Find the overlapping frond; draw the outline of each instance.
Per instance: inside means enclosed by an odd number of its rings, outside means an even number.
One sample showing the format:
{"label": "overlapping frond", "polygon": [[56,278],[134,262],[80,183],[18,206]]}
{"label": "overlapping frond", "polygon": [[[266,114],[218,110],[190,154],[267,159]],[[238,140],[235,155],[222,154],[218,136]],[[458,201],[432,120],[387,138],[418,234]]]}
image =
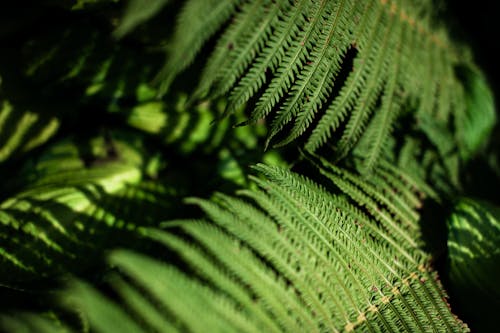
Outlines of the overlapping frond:
{"label": "overlapping frond", "polygon": [[4,315],[0,317],[0,329],[1,329],[7,332],[28,332],[51,333],[67,333],[71,330],[61,324],[60,326],[53,317],[49,316],[46,317],[38,315],[28,314],[18,314],[14,317]]}
{"label": "overlapping frond", "polygon": [[436,27],[432,13],[434,2],[392,1],[352,1],[346,0],[282,1],[221,1],[206,14],[195,16],[195,10],[202,14],[198,0],[187,1],[181,15],[176,37],[172,43],[165,68],[163,91],[169,86],[175,76],[190,63],[205,41],[218,30],[222,31],[214,51],[208,59],[199,84],[197,96],[229,96],[228,112],[255,97],[249,123],[270,116],[269,142],[280,134],[281,139],[275,141],[278,146],[286,144],[307,132],[306,150],[314,151],[328,142],[334,146],[337,158],[342,158],[358,144],[361,137],[369,136],[364,170],[372,170],[379,158],[399,115],[408,101],[417,101],[412,111],[416,120],[424,117],[436,119],[447,127],[463,111],[466,98],[463,92],[464,78],[456,74],[456,67],[472,67],[469,55],[453,45],[442,30]]}
{"label": "overlapping frond", "polygon": [[[448,223],[449,270],[440,271],[452,296],[452,310],[434,266],[439,269],[446,244],[431,244],[438,221],[429,222],[419,216],[424,200],[431,198],[445,203],[475,181],[463,166],[476,159],[496,121],[492,94],[482,73],[474,65],[468,50],[450,41],[437,19],[443,1],[437,0],[43,0],[25,8],[4,8],[0,39],[5,47],[0,54],[0,173],[3,177],[0,198],[0,329],[10,332],[162,332],[166,331],[303,332],[456,332],[469,330],[451,311],[474,323],[478,313],[490,324],[500,303],[495,279],[498,274],[498,211],[483,203],[463,199],[454,209]],[[264,147],[288,145],[300,141],[300,148],[265,151]],[[155,87],[153,80],[166,52],[168,57]],[[248,171],[258,160],[257,173],[248,177]],[[189,195],[211,199],[188,198],[183,206],[180,198]],[[434,207],[427,207],[425,215],[434,215]],[[305,175],[287,170],[290,164]],[[239,188],[238,196],[224,195]],[[496,153],[488,152],[494,166]],[[192,63],[191,71],[179,76]]]}
{"label": "overlapping frond", "polygon": [[[70,141],[57,144],[40,157],[34,164],[28,164],[11,183],[11,187],[16,194],[7,197],[0,205],[0,283],[4,285],[17,284],[73,269],[82,270],[91,265],[94,257],[104,248],[110,247],[114,244],[126,244],[127,234],[139,226],[152,225],[159,219],[168,217],[172,203],[171,197],[175,195],[175,191],[162,183],[157,183],[147,179],[147,173],[154,177],[157,171],[147,167],[148,162],[143,152],[134,143],[134,138],[128,142],[118,135],[105,151],[102,138],[88,142],[88,153],[82,153],[83,148]],[[143,215],[147,210],[148,216]]]}
{"label": "overlapping frond", "polygon": [[137,26],[158,14],[170,1],[171,0],[129,0],[125,9],[119,25],[114,32],[114,36],[120,38],[122,37],[131,31]]}
{"label": "overlapping frond", "polygon": [[[340,194],[332,194],[308,179],[280,168],[259,165],[255,168],[265,177],[253,177],[259,189],[242,191],[241,195],[253,202],[220,194],[212,200],[188,199],[204,211],[208,220],[179,220],[164,223],[166,230],[144,229],[144,234],[169,249],[163,262],[124,249],[111,253],[110,261],[118,272],[107,280],[116,294],[116,303],[98,294],[90,287],[81,283],[73,284],[67,291],[66,296],[91,328],[103,332],[115,329],[116,321],[127,326],[128,331],[192,331],[283,332],[298,331],[317,332],[364,331],[391,332],[465,331],[466,327],[451,314],[435,272],[429,267],[427,255],[407,241],[394,241],[398,236],[388,227],[383,215],[399,228],[407,228],[403,218],[418,219],[417,205],[419,189],[402,174],[389,176],[382,173],[363,189],[375,201],[380,202],[379,210],[370,210],[368,199],[349,190],[352,200]],[[404,204],[386,192],[393,187],[397,183],[408,203]],[[335,172],[349,178],[350,182],[357,183],[347,172],[330,167],[326,175]],[[410,221],[408,229],[418,228],[416,223]],[[336,185],[336,176],[331,175]]]}
{"label": "overlapping frond", "polygon": [[[453,136],[447,129],[443,128],[437,129],[437,124],[430,122],[423,121],[419,123],[420,128],[425,128],[425,135],[412,131],[404,132],[400,132],[388,139],[389,143],[385,148],[384,152],[396,173],[398,169],[407,171],[410,174],[417,175],[421,179],[426,181],[435,193],[434,198],[450,198],[456,195],[457,191],[461,191],[462,187],[460,179],[460,174],[463,169],[464,164],[460,157],[458,147],[455,145],[447,143],[446,140],[453,140]],[[355,152],[362,160],[366,149],[360,145]],[[381,159],[379,163],[384,163],[385,159]],[[367,143],[363,141],[363,146]]]}
{"label": "overlapping frond", "polygon": [[78,95],[81,100],[81,104],[96,100],[108,102],[110,111],[117,111],[126,102],[142,101],[155,98],[156,91],[149,85],[153,77],[152,72],[153,67],[158,64],[160,58],[153,52],[144,52],[123,44],[114,43],[110,36],[104,35],[87,20],[75,18],[75,22],[70,25],[60,23],[57,28],[44,34],[42,39],[36,36],[21,45],[20,57],[21,74],[34,85],[43,85],[43,90],[46,94],[55,95],[65,92]]}
{"label": "overlapping frond", "polygon": [[[497,293],[496,282],[494,279],[489,280],[488,277],[498,276],[498,272],[494,273],[498,268],[497,264],[500,254],[497,244],[499,243],[500,232],[500,225],[498,219],[498,208],[492,208],[471,199],[464,199],[456,205],[448,222],[449,235],[448,242],[448,247],[450,254],[450,263],[452,267],[450,268],[451,279],[456,287],[468,285],[474,283],[477,289],[487,290],[487,294],[493,293]],[[490,295],[498,300],[500,295]],[[482,270],[491,270],[491,272],[486,272]]]}
{"label": "overlapping frond", "polygon": [[222,1],[214,0],[194,0],[186,3],[182,11],[179,15],[178,24],[172,43],[168,47],[171,56],[162,71],[162,77],[161,90],[166,91],[176,75],[188,66],[194,59],[196,55],[201,49],[204,43],[214,34],[215,34],[236,9],[238,4],[244,2],[241,0],[226,0]]}
{"label": "overlapping frond", "polygon": [[[211,125],[222,113],[227,103],[222,99],[211,101],[205,101],[196,106],[187,105],[188,93],[171,92],[163,101],[156,98],[157,91],[151,84],[153,67],[158,61],[158,53],[141,52],[125,45],[113,43],[109,36],[104,36],[84,21],[49,34],[46,38],[26,43],[23,48],[24,57],[23,66],[27,79],[38,84],[47,84],[46,89],[53,93],[59,93],[61,89],[71,89],[72,93],[83,95],[79,104],[74,106],[79,115],[96,104],[107,103],[104,110],[94,110],[96,114],[105,116],[106,111],[113,114],[116,118],[134,128],[150,134],[184,155],[199,151],[210,154],[225,144],[229,137],[233,137],[246,148],[255,147],[255,140],[262,136],[263,126],[256,128],[240,128],[232,131],[230,124],[244,121],[242,107],[235,111],[232,119]],[[233,146],[235,141],[226,145]]]}
{"label": "overlapping frond", "polygon": [[[95,109],[96,100],[106,106],[101,110],[93,110],[92,116],[102,116],[105,111],[121,111],[125,100],[129,104],[138,103],[155,98],[156,91],[147,84],[152,80],[151,69],[159,58],[147,52],[138,52],[129,47],[114,44],[109,36],[103,35],[85,19],[77,18],[70,26],[63,22],[55,23],[56,28],[45,28],[41,37],[37,31],[32,31],[26,38],[10,42],[17,43],[3,51],[0,70],[0,163],[12,157],[17,157],[43,144],[57,133],[62,124],[74,124],[79,120],[91,118],[87,113],[90,104]],[[138,57],[145,62],[137,64]],[[68,98],[60,98],[65,94]]]}
{"label": "overlapping frond", "polygon": [[0,91],[0,163],[31,150],[43,144],[56,133],[60,125],[60,119],[57,113],[45,110],[41,111],[40,108],[49,108],[45,106],[38,105],[38,108],[34,110],[26,109],[30,106],[13,103],[9,100],[4,98],[3,94]]}
{"label": "overlapping frond", "polygon": [[450,289],[457,301],[464,314],[473,319],[477,330],[486,331],[494,329],[495,325],[495,310],[500,304],[500,295],[497,285],[497,278],[500,274],[500,268],[498,264],[500,260],[500,251],[498,247],[500,240],[500,209],[488,203],[466,198],[462,198],[455,206],[448,220],[448,241]]}
{"label": "overlapping frond", "polygon": [[231,123],[244,121],[243,109],[238,109],[230,118],[215,122],[224,109],[226,104],[225,100],[206,101],[195,106],[189,106],[187,102],[188,95],[184,94],[171,95],[168,101],[146,100],[129,109],[124,109],[120,111],[128,125],[145,132],[158,139],[164,144],[168,145],[183,154],[191,154],[195,151],[206,153],[214,152],[224,146],[233,147],[240,146],[247,149],[256,148],[258,139],[262,138],[265,134],[264,125],[252,127],[231,128]]}
{"label": "overlapping frond", "polygon": [[458,108],[454,126],[457,131],[455,136],[460,150],[460,155],[462,159],[467,160],[471,159],[480,149],[484,147],[489,137],[496,122],[496,116],[495,105],[492,92],[488,86],[486,79],[483,74],[475,70],[463,68],[459,74],[464,77],[465,85],[462,92],[465,96],[465,106],[454,105]]}

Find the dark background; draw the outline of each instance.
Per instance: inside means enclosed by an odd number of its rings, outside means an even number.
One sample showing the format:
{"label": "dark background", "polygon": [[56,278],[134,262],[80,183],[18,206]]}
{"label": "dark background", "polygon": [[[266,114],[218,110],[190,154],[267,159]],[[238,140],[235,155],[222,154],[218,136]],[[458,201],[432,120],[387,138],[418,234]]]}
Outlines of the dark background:
{"label": "dark background", "polygon": [[500,78],[499,74],[500,48],[499,42],[500,40],[500,9],[499,11],[500,2],[496,0],[486,0],[466,1],[448,0],[444,11],[450,22],[453,27],[455,37],[460,40],[465,41],[472,49],[476,61],[483,70],[494,90],[496,100],[498,101],[500,97]]}

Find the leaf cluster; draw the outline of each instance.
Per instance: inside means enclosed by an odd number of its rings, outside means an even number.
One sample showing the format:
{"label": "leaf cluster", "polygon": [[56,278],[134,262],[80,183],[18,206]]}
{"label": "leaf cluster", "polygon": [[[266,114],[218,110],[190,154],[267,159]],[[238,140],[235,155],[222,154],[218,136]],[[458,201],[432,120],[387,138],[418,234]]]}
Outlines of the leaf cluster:
{"label": "leaf cluster", "polygon": [[471,327],[488,330],[495,323],[477,318],[498,307],[498,208],[481,200],[466,198],[477,176],[474,166],[480,159],[494,182],[500,180],[495,141],[488,142],[496,121],[493,97],[486,80],[467,47],[451,39],[436,10],[443,4],[430,0],[170,0],[46,0],[30,3],[29,10],[13,7],[0,14],[0,44],[7,46],[0,56],[0,173],[3,177],[0,196],[0,329],[9,332],[141,332],[200,331],[273,332],[465,332]]}

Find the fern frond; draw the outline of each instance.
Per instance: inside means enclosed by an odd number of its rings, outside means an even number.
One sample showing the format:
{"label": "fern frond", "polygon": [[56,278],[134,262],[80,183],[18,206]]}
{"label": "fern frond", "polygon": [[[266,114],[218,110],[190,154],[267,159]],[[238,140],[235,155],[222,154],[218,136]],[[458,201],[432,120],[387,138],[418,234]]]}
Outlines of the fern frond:
{"label": "fern frond", "polygon": [[143,22],[148,20],[158,13],[162,8],[170,2],[170,0],[129,0],[125,9],[124,13],[122,17],[119,26],[115,30],[113,34],[116,38],[121,38],[134,29],[135,27]]}
{"label": "fern frond", "polygon": [[69,333],[70,329],[62,324],[57,322],[53,317],[48,316],[29,314],[25,313],[23,314],[16,314],[15,316],[7,315],[0,315],[0,329],[6,332],[18,333],[25,332],[54,333]]}
{"label": "fern frond", "polygon": [[[448,222],[449,234],[448,244],[452,268],[450,273],[453,283],[457,285],[465,285],[475,280],[476,288],[490,291],[496,294],[496,284],[494,281],[484,280],[479,283],[480,277],[496,276],[490,273],[486,274],[481,270],[495,269],[495,263],[499,257],[500,253],[496,245],[500,240],[498,239],[500,226],[496,214],[498,214],[498,209],[488,209],[488,206],[469,199],[463,199],[456,205]],[[491,263],[490,267],[480,265],[488,262]],[[498,298],[500,295],[492,295],[494,298]]]}
{"label": "fern frond", "polygon": [[85,314],[84,320],[87,322],[93,322],[92,327],[98,332],[108,332],[116,329],[120,331],[135,332],[144,332],[135,321],[128,317],[126,313],[111,301],[101,296],[96,290],[84,283],[80,282],[75,282],[69,286],[71,293],[68,293],[67,297],[63,298],[63,302],[72,307],[77,309]]}
{"label": "fern frond", "polygon": [[[284,56],[286,48],[293,43],[301,28],[306,22],[306,17],[303,13],[313,4],[309,1],[301,0],[296,6],[292,6],[288,1],[284,1],[288,8],[284,9],[280,14],[285,16],[284,20],[279,20],[277,30],[280,34],[274,34],[270,36],[268,44],[271,46],[262,48],[262,54],[257,57],[255,61],[255,66],[253,66],[244,74],[239,83],[231,92],[227,109],[228,114],[233,112],[237,107],[246,102],[267,82],[266,73],[274,72]],[[253,121],[257,121],[260,117],[254,115]],[[202,78],[209,77],[206,73]]]}
{"label": "fern frond", "polygon": [[[284,57],[275,71],[276,73],[257,103],[252,116],[253,121],[263,118],[270,113],[275,106],[287,95],[287,91],[292,87],[307,60],[308,54],[312,48],[314,42],[321,27],[322,22],[326,19],[327,1],[315,2],[314,6],[311,10],[311,19],[307,21],[303,32],[296,37],[291,45],[285,52]],[[280,115],[287,118],[288,114],[281,112],[276,114],[274,123],[280,125],[278,119]],[[294,107],[295,105],[289,102],[288,105]],[[288,122],[291,117],[285,121]]]}
{"label": "fern frond", "polygon": [[57,114],[50,114],[50,112],[35,111],[19,109],[23,105],[17,105],[4,98],[0,92],[0,163],[5,161],[12,157],[29,151],[43,144],[53,136],[55,135],[60,125],[60,118]]}
{"label": "fern frond", "polygon": [[[291,131],[289,136],[278,145],[283,145],[288,143],[303,133],[311,123],[314,116],[313,112],[321,108],[323,104],[332,91],[335,78],[340,70],[342,61],[349,48],[352,37],[349,32],[348,21],[355,7],[350,1],[340,1],[336,4],[329,1],[330,6],[329,10],[326,14],[327,18],[323,25],[327,26],[326,32],[321,32],[317,43],[323,46],[318,50],[311,52],[307,65],[297,78],[297,85],[294,92],[295,96],[294,99],[287,99],[284,103],[284,107],[299,105],[299,102],[305,100],[297,116],[295,126]],[[270,129],[269,140],[282,129],[274,125]],[[293,115],[297,114],[290,109],[283,109],[279,112]],[[280,123],[285,124],[277,118],[273,124]],[[319,76],[317,73],[323,73]]]}
{"label": "fern frond", "polygon": [[[465,105],[461,106],[455,104],[459,112],[456,112],[454,124],[456,129],[455,135],[459,142],[460,155],[463,160],[468,160],[482,148],[483,148],[496,122],[495,104],[492,92],[488,86],[484,75],[477,70],[465,69],[458,75],[464,75],[465,86],[461,88],[465,96]],[[460,90],[460,87],[455,88]]]}
{"label": "fern frond", "polygon": [[[291,142],[312,129],[305,146],[307,150],[314,151],[327,142],[333,134],[340,139],[334,145],[337,158],[345,157],[368,133],[367,157],[363,168],[366,172],[373,170],[403,107],[410,100],[418,102],[411,112],[419,117],[438,118],[447,125],[457,111],[451,104],[464,102],[464,96],[457,87],[463,87],[464,83],[455,73],[455,68],[472,66],[468,53],[460,52],[448,39],[445,32],[437,28],[431,13],[435,2],[387,1],[370,0],[362,3],[348,0],[324,1],[285,1],[271,2],[256,0],[239,3],[220,2],[219,6],[228,6],[223,21],[233,14],[234,19],[227,24],[203,72],[197,95],[213,97],[229,95],[228,113],[254,97],[257,101],[248,122],[252,123],[273,113],[268,138],[268,143],[288,126],[292,126],[275,145],[280,146]],[[181,14],[183,24],[178,26],[184,33],[182,40],[173,40],[172,49],[188,50],[189,39],[197,40],[191,44],[189,56],[185,56],[183,51],[175,52],[167,62],[170,72],[164,73],[166,86],[185,64],[179,58],[192,60],[194,54],[206,38],[201,34],[182,28],[194,14]],[[208,25],[207,34],[216,30],[222,25],[209,23],[211,15],[203,19],[190,21],[193,26]],[[197,1],[188,1],[183,13],[196,8]],[[175,68],[170,64],[181,64]]]}
{"label": "fern frond", "polygon": [[[399,169],[406,170],[409,175],[413,175],[411,182],[415,182],[422,188],[435,200],[440,201],[445,198],[450,198],[456,195],[457,191],[461,191],[461,186],[459,178],[463,165],[459,155],[458,146],[441,141],[445,138],[453,140],[450,132],[446,127],[442,127],[443,124],[433,123],[428,118],[427,121],[423,120],[416,124],[426,135],[410,132],[391,138],[393,144],[397,142],[397,146],[389,146],[385,154],[390,155],[388,152],[392,150],[393,155],[386,161],[383,157],[379,162],[384,163],[387,167],[396,171]],[[362,149],[359,153],[363,153]],[[389,163],[393,163],[392,167]]]}
{"label": "fern frond", "polygon": [[[78,310],[87,318],[90,327],[98,331],[111,329],[111,322],[127,317],[122,323],[129,323],[133,329],[148,330],[166,326],[173,331],[195,331],[218,330],[254,332],[268,331],[349,332],[354,330],[423,332],[466,331],[466,327],[451,314],[436,275],[428,265],[428,258],[419,248],[408,248],[406,256],[389,241],[392,237],[375,218],[377,212],[361,221],[348,204],[338,205],[346,197],[331,193],[304,177],[280,168],[259,165],[255,168],[265,177],[254,177],[259,189],[242,191],[243,195],[255,203],[218,194],[213,201],[189,199],[206,213],[208,220],[178,220],[163,223],[166,230],[144,229],[144,234],[169,249],[166,263],[126,250],[113,251],[109,260],[117,270],[108,280],[118,303],[105,299],[87,286],[76,284],[65,292]],[[106,312],[99,310],[105,303]]]}
{"label": "fern frond", "polygon": [[[373,64],[367,64],[367,75],[363,83],[363,88],[354,105],[350,117],[345,126],[345,131],[343,132],[338,144],[338,156],[343,158],[359,139],[368,121],[371,114],[375,108],[376,101],[383,88],[386,79],[382,73],[389,72],[388,67],[390,58],[387,53],[390,48],[390,42],[395,32],[397,37],[401,28],[397,23],[397,19],[392,16],[387,17],[382,9],[378,9],[379,20],[373,28],[376,32],[374,36],[375,52]],[[378,22],[381,24],[381,28],[376,28]],[[372,56],[370,51],[367,56]]]}
{"label": "fern frond", "polygon": [[391,47],[394,51],[391,57],[391,62],[389,71],[395,74],[389,77],[381,103],[381,107],[376,114],[367,129],[364,138],[368,143],[366,155],[363,165],[363,170],[365,174],[372,170],[378,161],[384,146],[387,142],[387,138],[392,130],[392,125],[396,119],[401,107],[401,96],[402,92],[399,87],[401,83],[399,75],[403,55],[401,51],[401,43],[405,40],[409,40],[413,37],[408,26],[404,26],[400,32],[400,36],[394,36],[393,46]]}
{"label": "fern frond", "polygon": [[[18,192],[4,200],[0,205],[0,238],[2,242],[0,249],[0,282],[5,285],[20,284],[39,278],[74,269],[82,270],[91,264],[93,255],[103,247],[111,245],[108,238],[111,230],[118,234],[122,234],[123,240],[114,239],[120,243],[132,235],[127,235],[139,225],[153,224],[159,216],[169,212],[168,199],[175,193],[161,184],[155,184],[145,179],[146,170],[144,156],[131,144],[116,140],[115,145],[115,157],[103,156],[92,162],[81,160],[79,148],[69,141],[55,146],[40,158],[39,162],[27,166],[20,174],[15,188],[21,188]],[[102,142],[91,142],[94,148],[101,146]],[[145,217],[141,212],[147,211],[153,215]],[[83,260],[80,256],[85,253],[87,259]],[[99,152],[94,150],[95,156],[99,156]]]}
{"label": "fern frond", "polygon": [[170,55],[166,63],[159,76],[162,80],[159,90],[161,94],[166,93],[175,76],[187,67],[193,60],[204,44],[211,36],[217,32],[224,23],[236,10],[236,6],[242,2],[241,0],[196,0],[187,2],[186,3],[179,16],[177,28],[173,38],[172,44],[168,46]]}
{"label": "fern frond", "polygon": [[361,91],[362,86],[366,79],[363,75],[366,75],[366,68],[372,66],[374,59],[371,53],[375,45],[376,29],[373,29],[373,25],[379,23],[381,13],[379,10],[376,16],[372,18],[369,14],[373,9],[373,2],[367,2],[362,10],[362,15],[358,15],[358,24],[356,31],[361,35],[365,34],[365,31],[372,31],[366,40],[366,47],[368,57],[364,59],[354,59],[353,64],[353,70],[349,75],[334,101],[330,105],[325,112],[324,116],[320,119],[318,125],[314,128],[312,133],[306,144],[306,148],[311,151],[314,151],[327,141],[331,131],[336,129],[345,118],[349,109],[353,107],[356,99]]}
{"label": "fern frond", "polygon": [[[418,234],[414,234],[408,231],[416,228],[416,220],[410,215],[406,216],[406,214],[399,210],[394,203],[392,203],[383,190],[377,189],[364,179],[360,179],[347,171],[339,169],[330,164],[329,167],[337,175],[324,171],[320,171],[329,178],[355,201],[366,208],[374,218],[386,227],[390,234],[394,235],[398,243],[403,245],[403,247],[410,246],[408,248],[417,247],[415,240],[419,238]],[[396,215],[396,220],[391,216],[394,214]],[[384,191],[388,192],[387,187]],[[406,223],[406,227],[402,226]],[[397,219],[400,219],[398,223]]]}
{"label": "fern frond", "polygon": [[[185,155],[198,151],[205,154],[212,153],[225,146],[243,146],[247,149],[255,147],[258,139],[264,136],[265,129],[262,125],[249,128],[240,127],[235,129],[231,128],[231,123],[237,123],[244,120],[243,108],[235,110],[229,119],[224,119],[218,122],[214,122],[224,110],[227,104],[224,100],[206,101],[195,106],[189,106],[187,94],[172,94],[167,101],[149,100],[139,103],[131,109],[123,109],[119,111],[129,126],[145,132],[157,138],[163,143]],[[228,145],[227,141],[232,141]]]}
{"label": "fern frond", "polygon": [[450,289],[462,309],[463,313],[469,317],[475,329],[489,330],[494,328],[495,309],[500,302],[500,294],[498,290],[496,278],[500,273],[498,263],[500,259],[500,251],[498,247],[500,240],[500,210],[489,203],[471,199],[463,198],[457,202],[448,220],[448,246],[449,268]]}
{"label": "fern frond", "polygon": [[[142,102],[153,99],[157,93],[151,86],[151,82],[154,76],[152,69],[160,65],[161,53],[133,47],[124,41],[119,43],[95,27],[89,19],[82,18],[73,14],[74,22],[68,25],[63,22],[55,22],[53,27],[39,36],[31,36],[28,40],[21,43],[19,54],[12,50],[13,56],[21,58],[19,66],[22,71],[23,79],[36,86],[40,86],[43,93],[56,99],[63,93],[79,95],[78,103],[70,104],[73,110],[89,104],[93,105],[97,102],[105,105],[108,111],[116,112],[132,101]],[[140,41],[133,41],[140,44],[146,42]]]}
{"label": "fern frond", "polygon": [[177,96],[172,96],[171,100],[164,102],[156,100],[150,100],[139,104],[128,110],[124,110],[120,111],[128,125],[151,135],[157,138],[163,143],[171,146],[183,154],[188,154],[198,149],[202,149],[205,153],[214,151],[220,144],[220,140],[226,135],[229,128],[229,123],[227,120],[212,126],[213,121],[222,110],[216,103],[202,103],[195,107],[187,109],[186,104],[186,95],[181,95]]}
{"label": "fern frond", "polygon": [[233,86],[235,82],[243,73],[249,64],[268,41],[273,27],[277,22],[281,4],[270,1],[264,1],[261,3],[257,0],[252,4],[252,8],[257,9],[256,13],[244,13],[244,17],[252,17],[253,19],[247,23],[247,27],[243,28],[244,35],[231,46],[232,50],[231,54],[226,55],[225,61],[219,69],[220,73],[216,73],[217,78],[211,93],[212,96],[220,96],[227,92],[227,90]]}
{"label": "fern frond", "polygon": [[244,41],[245,37],[249,35],[251,30],[257,27],[255,23],[256,18],[261,18],[267,8],[268,13],[270,2],[264,3],[260,1],[256,1],[252,3],[243,5],[242,11],[235,16],[234,23],[219,39],[212,56],[205,67],[201,80],[195,93],[195,97],[206,95],[219,74],[220,69],[230,65],[231,67],[235,57],[228,58],[226,52],[227,48],[231,50],[231,55],[236,53],[235,48],[240,49],[248,45],[241,45],[242,40]]}

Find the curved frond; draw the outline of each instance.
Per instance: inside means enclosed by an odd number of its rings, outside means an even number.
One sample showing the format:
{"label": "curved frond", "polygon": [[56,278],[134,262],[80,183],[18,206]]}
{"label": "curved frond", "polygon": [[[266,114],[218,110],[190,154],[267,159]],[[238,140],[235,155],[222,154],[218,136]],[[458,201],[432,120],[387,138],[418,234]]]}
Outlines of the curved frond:
{"label": "curved frond", "polygon": [[186,3],[179,16],[177,28],[172,43],[168,47],[169,57],[160,75],[162,79],[160,88],[160,92],[165,93],[175,77],[193,61],[196,55],[211,36],[216,33],[237,9],[237,5],[243,2],[242,0],[193,0]]}
{"label": "curved frond", "polygon": [[172,94],[167,101],[147,100],[129,109],[123,109],[119,112],[125,119],[128,125],[149,134],[184,155],[192,154],[197,151],[205,154],[212,153],[226,146],[234,148],[238,146],[246,149],[255,148],[258,140],[265,136],[265,129],[263,125],[250,128],[244,127],[232,128],[230,123],[236,123],[245,120],[242,108],[235,111],[230,118],[215,122],[227,104],[225,100],[205,101],[195,106],[190,106],[187,100],[188,96],[184,94]]}
{"label": "curved frond", "polygon": [[57,112],[51,114],[51,112],[36,110],[23,109],[23,104],[20,105],[3,98],[0,92],[0,163],[5,161],[12,157],[25,153],[43,144],[55,135],[60,126],[60,118]]}
{"label": "curved frond", "polygon": [[[477,153],[480,149],[484,147],[496,123],[496,114],[493,93],[488,86],[486,79],[482,73],[475,69],[462,68],[459,74],[464,76],[465,85],[461,90],[465,96],[465,105],[461,106],[454,104],[458,111],[455,117],[455,124],[456,131],[455,136],[459,144],[461,158],[467,161]],[[460,90],[460,87],[455,88]]]}
{"label": "curved frond", "polygon": [[[131,238],[131,232],[139,226],[152,225],[159,219],[169,217],[170,199],[176,193],[164,185],[147,180],[147,161],[132,139],[129,143],[119,139],[119,134],[115,141],[111,143],[113,152],[99,151],[102,146],[102,138],[89,142],[88,160],[82,155],[81,148],[70,141],[57,144],[39,158],[34,165],[28,164],[21,172],[11,187],[21,189],[0,204],[0,283],[4,285],[23,283],[69,270],[81,271],[92,264],[93,259],[98,252],[115,244],[126,244],[126,240]],[[151,215],[145,216],[141,213],[146,211]]]}
{"label": "curved frond", "polygon": [[164,6],[168,4],[171,0],[128,0],[127,5],[125,9],[119,25],[115,30],[113,34],[116,38],[121,38],[131,31],[137,26],[155,16],[158,12],[162,10]]}
{"label": "curved frond", "polygon": [[[351,204],[337,205],[345,196],[331,193],[308,179],[280,168],[259,165],[255,168],[265,177],[254,177],[259,189],[241,191],[242,195],[254,202],[219,194],[213,200],[189,199],[206,213],[208,220],[182,220],[166,222],[163,230],[147,228],[144,233],[167,248],[168,257],[163,262],[126,250],[113,251],[109,260],[118,271],[108,281],[115,294],[115,301],[107,300],[86,285],[74,284],[62,295],[87,319],[89,327],[98,331],[111,331],[115,322],[130,323],[131,329],[150,331],[186,331],[285,332],[296,331],[319,332],[361,331],[422,332],[460,332],[468,329],[451,314],[435,272],[430,268],[427,256],[419,249],[401,242],[403,248],[390,241],[395,237],[384,221],[377,221],[377,215],[396,213],[396,202],[377,195],[390,186],[381,179],[363,190],[386,204],[368,215],[353,207],[359,204],[361,209],[368,201],[360,196],[354,197]],[[394,214],[408,217],[419,213],[409,205],[408,212]],[[401,219],[390,216],[391,221],[402,227]]]}
{"label": "curved frond", "polygon": [[[418,102],[412,112],[417,117],[437,118],[446,124],[459,112],[452,106],[465,102],[461,89],[465,81],[455,73],[455,68],[472,66],[467,52],[462,52],[449,41],[446,33],[436,27],[432,13],[434,2],[388,1],[371,0],[362,2],[345,0],[325,1],[263,1],[259,0],[242,2],[222,1],[203,18],[196,17],[197,1],[187,1],[180,18],[178,33],[171,46],[173,51],[168,61],[164,79],[165,87],[184,68],[207,38],[220,28],[222,33],[201,77],[197,95],[215,97],[229,94],[228,113],[252,98],[256,101],[248,123],[267,117],[271,119],[268,143],[280,134],[277,146],[284,145],[307,133],[306,149],[314,151],[331,140],[334,133],[338,141],[333,143],[337,158],[342,158],[357,145],[362,137],[369,135],[366,160],[362,170],[368,171],[374,168],[403,107],[410,100]],[[190,24],[195,27],[208,26],[204,33],[185,29]],[[219,18],[212,23],[212,15],[219,14],[219,7],[224,9]],[[221,29],[221,22],[230,21]]]}
{"label": "curved frond", "polygon": [[456,204],[448,220],[448,247],[450,288],[464,314],[470,319],[474,329],[487,331],[493,329],[495,325],[495,309],[500,303],[500,295],[496,279],[500,274],[498,262],[500,261],[500,251],[498,247],[500,243],[500,209],[490,204],[476,200],[464,198]]}

